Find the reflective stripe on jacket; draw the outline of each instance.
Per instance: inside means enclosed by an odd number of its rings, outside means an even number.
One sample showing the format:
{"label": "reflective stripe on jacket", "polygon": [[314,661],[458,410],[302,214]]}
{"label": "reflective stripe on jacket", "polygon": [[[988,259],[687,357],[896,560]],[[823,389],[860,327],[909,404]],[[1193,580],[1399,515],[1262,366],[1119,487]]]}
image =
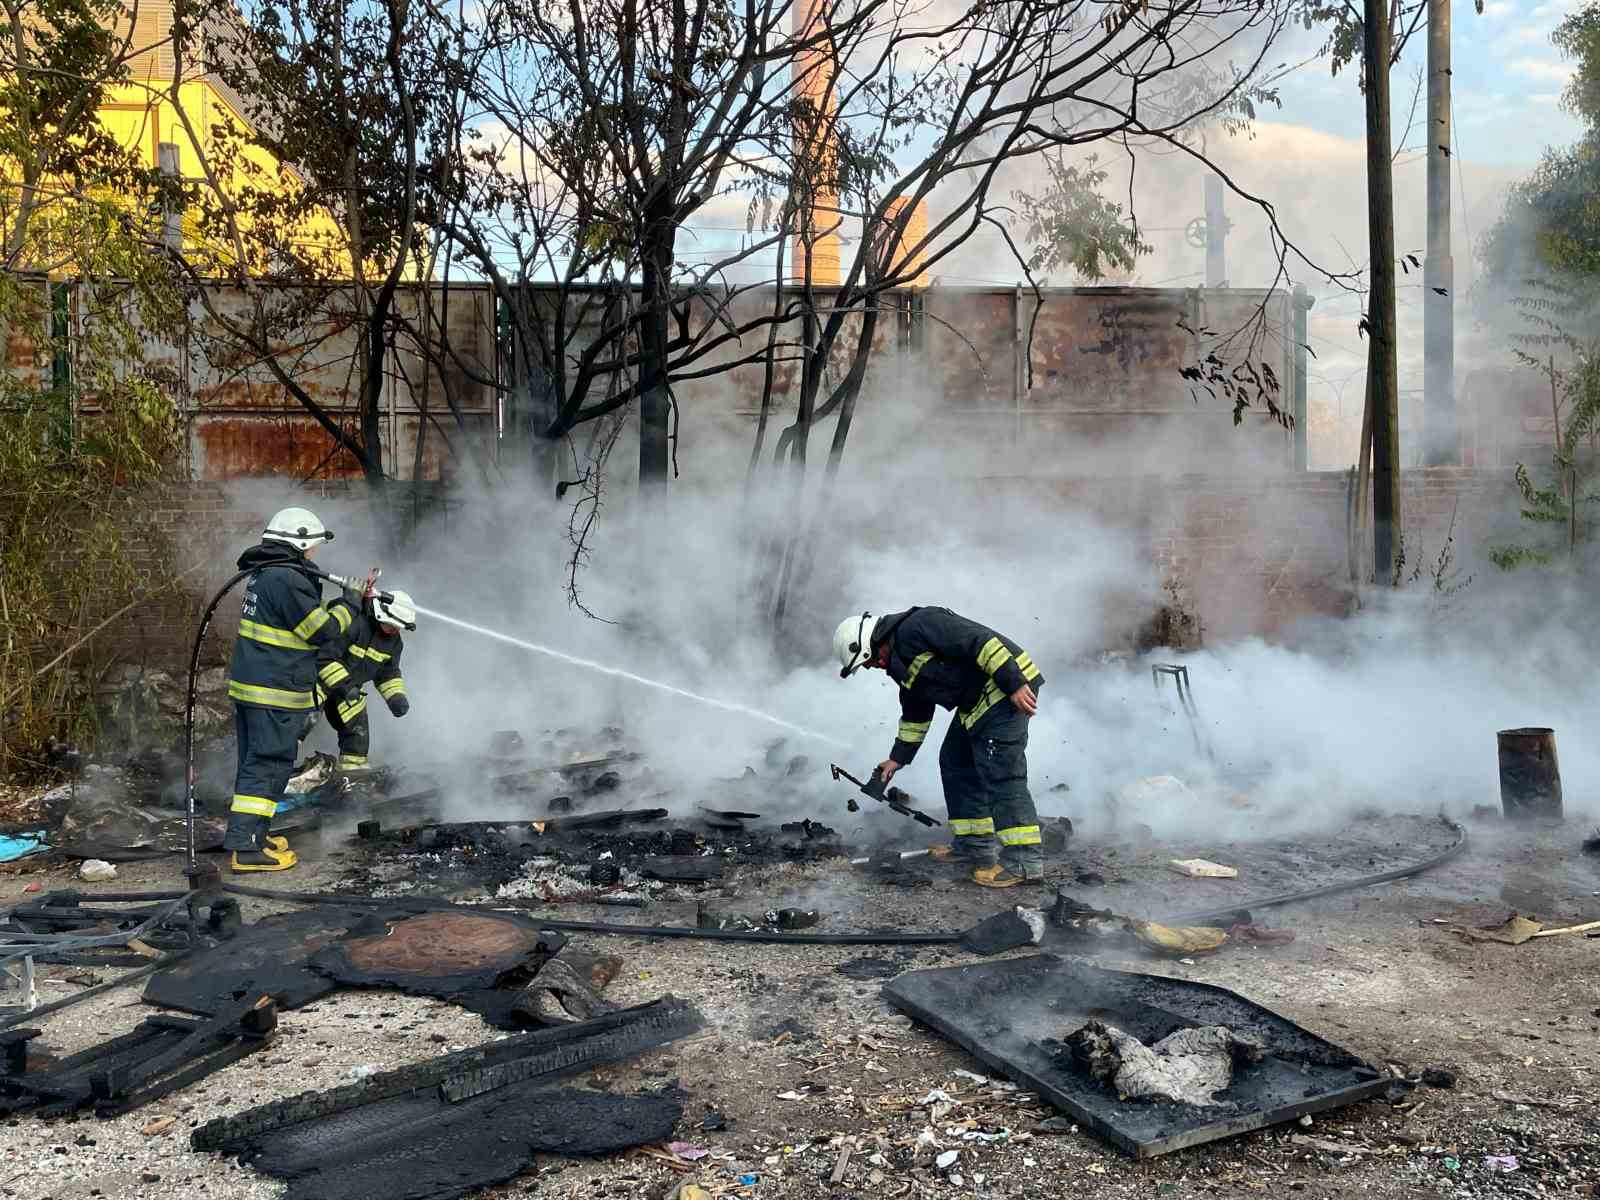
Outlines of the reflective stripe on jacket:
{"label": "reflective stripe on jacket", "polygon": [[340,643],[349,619],[322,606],[320,582],[304,570],[305,560],[300,551],[283,543],[264,542],[246,551],[238,560],[239,569],[258,568],[245,584],[240,623],[229,672],[228,695],[238,703],[280,709],[303,710],[313,708],[318,647]]}
{"label": "reflective stripe on jacket", "polygon": [[[328,693],[347,688],[358,695],[365,683],[372,682],[386,702],[406,692],[399,665],[404,641],[398,633],[392,636],[385,633],[370,612],[347,597],[341,597],[329,602],[328,610],[345,623],[346,631],[341,641],[324,645],[318,652],[317,680]],[[360,709],[366,706],[362,699]]]}
{"label": "reflective stripe on jacket", "polygon": [[1037,689],[1045,680],[1030,656],[1015,643],[993,630],[941,607],[924,607],[882,617],[874,628],[873,647],[889,644],[888,674],[900,685],[901,719],[890,757],[903,764],[909,764],[927,735],[937,706],[954,710],[964,727],[970,730],[995,705],[1028,683]]}

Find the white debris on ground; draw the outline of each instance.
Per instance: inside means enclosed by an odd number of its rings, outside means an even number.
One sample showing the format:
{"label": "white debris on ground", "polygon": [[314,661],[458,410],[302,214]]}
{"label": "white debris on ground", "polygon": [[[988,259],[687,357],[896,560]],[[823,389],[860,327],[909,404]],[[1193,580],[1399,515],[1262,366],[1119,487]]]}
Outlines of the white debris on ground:
{"label": "white debris on ground", "polygon": [[[586,869],[569,866],[552,857],[539,857],[523,863],[522,876],[501,885],[496,891],[496,897],[502,899],[525,899],[551,901],[569,901],[602,893],[614,903],[622,903],[629,899],[644,900],[659,892],[662,886],[659,882],[647,881],[635,871],[625,868],[621,869],[618,883],[600,887],[587,878]],[[607,852],[600,861],[610,861],[611,855]]]}
{"label": "white debris on ground", "polygon": [[1122,1030],[1100,1021],[1090,1021],[1066,1039],[1075,1059],[1090,1074],[1112,1087],[1121,1099],[1168,1100],[1199,1106],[1218,1105],[1215,1095],[1231,1085],[1236,1061],[1258,1061],[1266,1054],[1263,1047],[1223,1026],[1184,1028],[1149,1046]]}

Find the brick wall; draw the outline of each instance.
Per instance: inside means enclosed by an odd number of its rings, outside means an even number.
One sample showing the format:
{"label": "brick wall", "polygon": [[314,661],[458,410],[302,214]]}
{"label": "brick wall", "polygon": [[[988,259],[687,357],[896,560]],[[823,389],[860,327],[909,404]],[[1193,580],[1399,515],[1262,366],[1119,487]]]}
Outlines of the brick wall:
{"label": "brick wall", "polygon": [[[1315,472],[1238,483],[1188,475],[1150,493],[1146,527],[1148,551],[1200,621],[1207,640],[1280,635],[1297,620],[1314,615],[1344,616],[1354,609],[1347,548],[1348,476],[1342,472]],[[1408,581],[1420,566],[1421,574],[1415,585],[1432,587],[1441,552],[1449,542],[1451,558],[1445,569],[1458,581],[1487,567],[1487,546],[1514,534],[1519,500],[1510,472],[1438,468],[1411,472],[1402,479],[1403,575]],[[1364,579],[1370,572],[1370,541],[1359,559]]]}
{"label": "brick wall", "polygon": [[[1341,472],[1267,476],[1245,482],[1198,475],[1133,480],[1124,485],[1079,479],[1053,481],[1049,493],[1064,517],[1086,513],[1131,533],[1200,624],[1206,642],[1253,635],[1281,637],[1296,620],[1313,615],[1341,616],[1352,611],[1346,548],[1347,477]],[[131,627],[132,649],[146,662],[185,663],[203,601],[229,576],[237,551],[251,542],[267,514],[228,509],[220,484],[196,483],[164,491],[150,503],[148,525],[134,534],[148,540],[152,565],[167,546],[182,570],[203,563],[182,593],[147,604]],[[1406,529],[1407,576],[1420,561],[1424,586],[1454,521],[1454,562],[1463,574],[1484,568],[1486,546],[1516,530],[1518,497],[1509,473],[1433,468],[1405,476],[1402,510]],[[219,608],[204,659],[223,662],[237,618],[237,606],[226,602]],[[1030,506],[1038,504],[1037,480],[1027,480]]]}

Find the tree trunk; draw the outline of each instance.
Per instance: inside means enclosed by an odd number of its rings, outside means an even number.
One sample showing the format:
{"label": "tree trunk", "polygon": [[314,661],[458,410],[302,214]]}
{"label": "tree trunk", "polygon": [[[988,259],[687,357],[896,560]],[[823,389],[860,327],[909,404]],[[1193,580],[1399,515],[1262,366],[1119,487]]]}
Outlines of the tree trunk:
{"label": "tree trunk", "polygon": [[1394,584],[1402,535],[1399,459],[1392,153],[1389,91],[1392,39],[1388,0],[1364,0],[1364,47],[1369,226],[1371,286],[1368,309],[1369,339],[1369,382],[1372,389],[1373,433],[1373,560],[1375,583]]}
{"label": "tree trunk", "polygon": [[781,646],[799,652],[809,636],[803,629],[787,629],[786,615],[793,610],[804,611],[804,606],[794,602],[803,599],[805,586],[813,579],[818,539],[828,534],[833,493],[853,420],[854,411],[863,385],[880,310],[878,293],[872,292],[866,297],[861,327],[850,367],[840,387],[838,414],[823,479],[809,517],[793,531],[798,545],[794,552],[795,569],[785,577],[775,613],[776,631]]}
{"label": "tree trunk", "polygon": [[383,363],[385,322],[376,319],[380,314],[372,313],[366,329],[367,352],[362,367],[360,406],[362,442],[365,452],[364,472],[368,489],[368,499],[380,548],[385,555],[394,556],[401,549],[400,522],[383,463],[382,411],[383,371],[373,365]]}
{"label": "tree trunk", "polygon": [[662,494],[669,479],[671,402],[668,391],[667,367],[670,337],[671,275],[674,256],[674,241],[670,197],[652,204],[647,216],[649,225],[642,265],[642,286],[644,310],[640,327],[640,368],[641,389],[639,451],[639,485],[642,494]]}

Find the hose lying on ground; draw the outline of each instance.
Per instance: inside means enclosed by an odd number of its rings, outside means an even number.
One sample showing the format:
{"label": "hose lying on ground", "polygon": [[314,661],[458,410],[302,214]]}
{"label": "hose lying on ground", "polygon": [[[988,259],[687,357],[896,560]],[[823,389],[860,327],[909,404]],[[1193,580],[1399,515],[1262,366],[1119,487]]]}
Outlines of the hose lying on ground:
{"label": "hose lying on ground", "polygon": [[1451,861],[1465,850],[1469,842],[1469,836],[1464,826],[1441,815],[1439,822],[1456,833],[1456,841],[1439,853],[1423,861],[1387,871],[1302,891],[1282,894],[1258,900],[1250,900],[1226,907],[1160,918],[1159,923],[1173,925],[1205,925],[1225,920],[1243,912],[1305,902],[1419,875]]}

